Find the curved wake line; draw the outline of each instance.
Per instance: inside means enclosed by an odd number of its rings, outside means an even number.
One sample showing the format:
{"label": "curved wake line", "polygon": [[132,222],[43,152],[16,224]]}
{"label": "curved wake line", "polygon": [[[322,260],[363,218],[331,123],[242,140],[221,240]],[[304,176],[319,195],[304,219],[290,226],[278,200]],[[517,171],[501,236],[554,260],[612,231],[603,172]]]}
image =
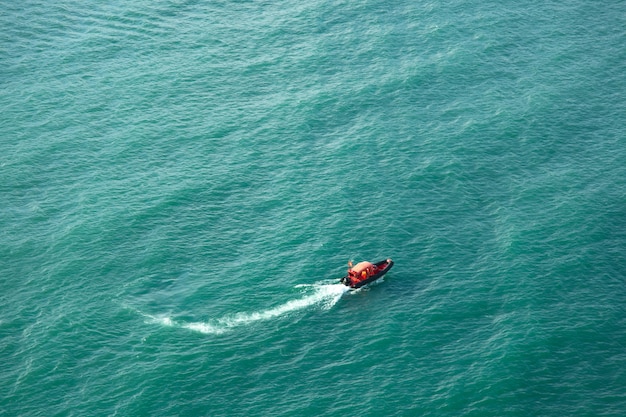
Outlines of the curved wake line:
{"label": "curved wake line", "polygon": [[314,293],[299,299],[292,300],[271,309],[249,313],[238,313],[232,316],[226,316],[210,322],[178,322],[166,316],[157,317],[148,315],[144,315],[150,318],[152,323],[158,323],[165,326],[175,326],[207,334],[221,334],[235,327],[246,325],[259,321],[269,320],[283,315],[315,305],[320,305],[324,309],[331,309],[349,288],[342,284],[326,284],[324,285],[314,284],[312,285],[300,285],[297,287],[314,287]]}

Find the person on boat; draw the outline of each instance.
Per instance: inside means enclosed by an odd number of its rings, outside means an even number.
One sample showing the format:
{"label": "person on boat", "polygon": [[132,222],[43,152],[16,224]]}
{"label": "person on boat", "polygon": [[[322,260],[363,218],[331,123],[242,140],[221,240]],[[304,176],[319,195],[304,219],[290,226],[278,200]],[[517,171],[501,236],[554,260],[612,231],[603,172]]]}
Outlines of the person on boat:
{"label": "person on boat", "polygon": [[361,262],[350,268],[348,276],[352,284],[355,284],[364,280],[368,278],[373,275],[374,267],[372,263],[364,261],[366,262]]}
{"label": "person on boat", "polygon": [[356,274],[353,269],[353,265],[352,261],[349,261],[348,264],[349,267],[347,273],[347,277],[348,284],[353,285],[357,282],[358,282]]}

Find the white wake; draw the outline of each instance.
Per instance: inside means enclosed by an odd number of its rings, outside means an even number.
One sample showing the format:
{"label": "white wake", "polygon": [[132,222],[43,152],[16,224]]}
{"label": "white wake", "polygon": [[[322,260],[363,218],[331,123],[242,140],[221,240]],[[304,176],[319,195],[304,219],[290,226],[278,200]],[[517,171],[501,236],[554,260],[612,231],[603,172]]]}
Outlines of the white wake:
{"label": "white wake", "polygon": [[207,334],[221,334],[237,327],[247,325],[256,322],[269,320],[293,312],[317,305],[324,309],[331,309],[349,288],[342,284],[314,284],[312,285],[299,285],[298,288],[313,288],[313,293],[302,298],[292,300],[273,308],[261,311],[246,313],[238,313],[206,322],[179,322],[166,316],[151,316],[145,315],[154,323],[158,323],[165,326],[175,326]]}

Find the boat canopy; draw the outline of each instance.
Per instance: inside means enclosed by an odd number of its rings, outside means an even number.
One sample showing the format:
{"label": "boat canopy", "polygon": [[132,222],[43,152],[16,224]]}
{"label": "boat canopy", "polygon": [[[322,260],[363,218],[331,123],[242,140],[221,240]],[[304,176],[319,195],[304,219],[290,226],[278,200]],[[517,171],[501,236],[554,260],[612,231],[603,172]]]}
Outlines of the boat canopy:
{"label": "boat canopy", "polygon": [[352,271],[358,275],[360,275],[363,271],[367,271],[368,275],[372,272],[373,268],[374,265],[372,263],[368,262],[364,261],[366,262],[362,262],[358,263],[351,268],[351,272]]}

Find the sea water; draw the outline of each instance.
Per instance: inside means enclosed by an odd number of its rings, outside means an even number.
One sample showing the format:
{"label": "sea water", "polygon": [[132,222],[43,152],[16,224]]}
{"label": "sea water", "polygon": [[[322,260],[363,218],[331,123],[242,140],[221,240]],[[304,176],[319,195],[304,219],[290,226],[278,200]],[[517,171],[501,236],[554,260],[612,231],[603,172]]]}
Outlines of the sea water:
{"label": "sea water", "polygon": [[[625,2],[481,1],[223,1],[47,2],[31,0],[0,5],[0,415],[15,416],[221,416],[384,416],[520,416],[625,415],[626,409],[626,8]],[[376,261],[392,257],[396,266],[376,285],[353,292],[338,283],[349,261]]]}

